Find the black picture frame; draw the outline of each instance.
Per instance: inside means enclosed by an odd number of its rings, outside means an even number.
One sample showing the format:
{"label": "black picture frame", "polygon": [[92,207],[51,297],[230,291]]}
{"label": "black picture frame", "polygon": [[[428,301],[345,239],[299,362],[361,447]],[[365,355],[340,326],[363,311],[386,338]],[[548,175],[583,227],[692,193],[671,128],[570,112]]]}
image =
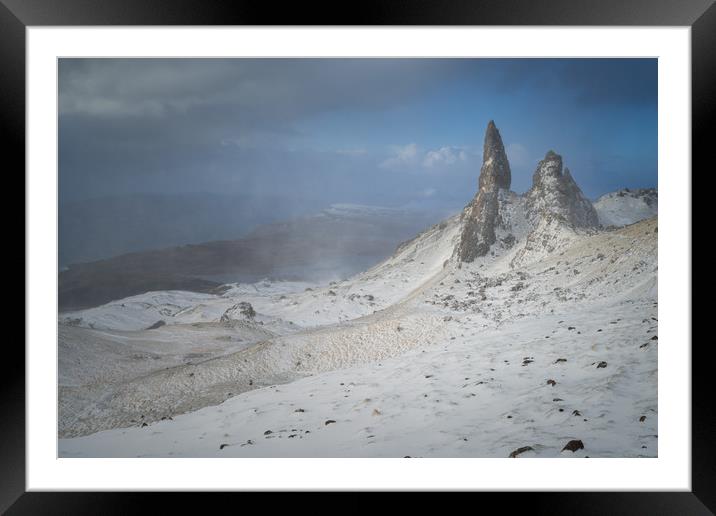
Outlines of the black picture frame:
{"label": "black picture frame", "polygon": [[[690,26],[692,39],[692,168],[708,174],[713,168],[710,136],[716,113],[716,7],[713,0],[543,0],[539,2],[527,0],[480,1],[462,0],[407,0],[400,2],[365,0],[355,4],[289,3],[279,6],[270,2],[177,0],[0,0],[0,133],[7,180],[24,177],[25,163],[25,30],[28,26],[137,25],[540,25],[607,26],[611,25]],[[712,514],[716,509],[716,456],[712,365],[709,355],[712,342],[694,340],[692,348],[692,492],[686,493],[665,492],[485,494],[480,496],[498,497],[512,510],[523,508],[533,514]],[[0,378],[0,511],[9,514],[124,514],[149,509],[146,497],[158,498],[165,512],[186,506],[185,496],[107,493],[25,493],[25,354],[17,340],[5,339],[5,366]],[[18,188],[25,191],[24,178]],[[14,267],[15,258],[5,267]],[[688,169],[677,173],[692,174]]]}

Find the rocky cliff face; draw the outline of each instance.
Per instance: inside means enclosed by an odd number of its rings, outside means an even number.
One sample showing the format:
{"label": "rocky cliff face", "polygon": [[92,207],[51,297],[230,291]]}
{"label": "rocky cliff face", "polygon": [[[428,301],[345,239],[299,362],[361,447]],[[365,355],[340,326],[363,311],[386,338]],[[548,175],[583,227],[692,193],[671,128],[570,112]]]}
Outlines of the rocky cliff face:
{"label": "rocky cliff face", "polygon": [[579,228],[597,228],[600,223],[597,212],[590,200],[585,197],[567,168],[563,168],[562,157],[550,150],[540,162],[533,176],[533,184],[529,191],[522,196],[510,192],[511,172],[500,134],[493,121],[490,121],[486,131],[483,155],[483,162],[480,173],[477,194],[465,208],[462,215],[462,228],[459,242],[456,247],[455,254],[461,262],[471,262],[490,253],[491,248],[503,235],[512,241],[531,234],[530,247],[539,247],[541,242],[548,251],[550,246],[546,244],[548,234],[556,227],[563,227],[567,232]]}
{"label": "rocky cliff face", "polygon": [[479,180],[479,189],[483,189],[494,190],[500,188],[509,190],[511,183],[511,171],[500,134],[493,120],[488,123],[485,136],[483,150],[483,166],[482,164]]}
{"label": "rocky cliff face", "polygon": [[597,213],[592,204],[583,194],[567,168],[563,169],[561,156],[550,150],[540,162],[533,176],[533,187],[525,194],[527,209],[527,216],[532,223],[537,225],[542,217],[554,217],[563,221],[573,228],[582,227],[596,227],[600,224]]}
{"label": "rocky cliff face", "polygon": [[499,220],[499,189],[509,190],[511,180],[511,172],[500,134],[493,121],[490,121],[486,130],[483,153],[483,162],[479,178],[479,188],[477,194],[463,212],[463,228],[456,251],[458,258],[464,262],[472,262],[476,258],[487,254],[491,246],[496,240],[495,227]]}

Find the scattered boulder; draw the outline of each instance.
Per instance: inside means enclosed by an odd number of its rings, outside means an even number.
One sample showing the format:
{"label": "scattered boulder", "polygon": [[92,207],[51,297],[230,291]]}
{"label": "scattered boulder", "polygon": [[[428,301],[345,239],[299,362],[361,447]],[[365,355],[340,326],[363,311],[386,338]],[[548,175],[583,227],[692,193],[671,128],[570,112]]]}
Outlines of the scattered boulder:
{"label": "scattered boulder", "polygon": [[549,385],[554,386],[555,386],[557,382],[556,381],[552,379],[548,379],[546,383]]}
{"label": "scattered boulder", "polygon": [[330,419],[325,421],[324,425],[327,426],[330,424],[337,423],[335,422],[337,421],[333,420]]}
{"label": "scattered boulder", "polygon": [[221,317],[219,322],[226,323],[235,320],[245,319],[252,320],[256,317],[256,313],[251,304],[247,302],[240,302],[227,309]]}
{"label": "scattered boulder", "polygon": [[510,232],[505,238],[501,239],[502,243],[506,249],[511,249],[514,245],[516,241],[516,237],[512,234]]}
{"label": "scattered boulder", "polygon": [[606,368],[607,366],[607,362],[603,361],[601,361],[597,364],[597,368]]}
{"label": "scattered boulder", "polygon": [[534,449],[530,446],[525,446],[517,449],[513,451],[509,454],[509,458],[515,458],[519,456],[519,455],[528,451],[532,451]]}
{"label": "scattered boulder", "polygon": [[157,329],[161,327],[166,325],[166,322],[163,320],[159,320],[145,329],[150,330],[152,330]]}
{"label": "scattered boulder", "polygon": [[561,451],[572,451],[573,453],[577,451],[577,450],[584,449],[584,445],[582,441],[580,440],[570,440],[564,447]]}

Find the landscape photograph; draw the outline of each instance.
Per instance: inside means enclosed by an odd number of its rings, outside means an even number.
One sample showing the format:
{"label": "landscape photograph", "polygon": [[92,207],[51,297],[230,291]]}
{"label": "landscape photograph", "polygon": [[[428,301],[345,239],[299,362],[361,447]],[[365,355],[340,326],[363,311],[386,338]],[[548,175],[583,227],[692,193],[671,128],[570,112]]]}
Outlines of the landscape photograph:
{"label": "landscape photograph", "polygon": [[242,457],[265,458],[658,458],[658,60],[633,58],[64,58],[58,60],[58,315],[57,347],[58,457],[201,458]]}

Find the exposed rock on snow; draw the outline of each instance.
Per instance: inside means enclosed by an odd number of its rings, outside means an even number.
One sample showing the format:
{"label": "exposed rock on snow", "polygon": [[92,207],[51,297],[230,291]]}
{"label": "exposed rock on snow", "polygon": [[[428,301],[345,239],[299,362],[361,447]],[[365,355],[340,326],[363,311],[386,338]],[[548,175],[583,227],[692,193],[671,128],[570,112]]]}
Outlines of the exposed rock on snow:
{"label": "exposed rock on snow", "polygon": [[463,227],[460,241],[457,251],[459,259],[464,262],[472,262],[477,257],[486,255],[496,240],[495,226],[498,222],[499,208],[499,189],[509,190],[511,179],[511,172],[501,137],[493,121],[490,121],[486,130],[483,153],[483,164],[480,171],[478,192],[472,201],[465,209],[463,213]]}
{"label": "exposed rock on snow", "polygon": [[580,440],[571,440],[566,444],[562,450],[563,451],[570,451],[575,452],[578,450],[584,449],[584,445],[582,441]]}
{"label": "exposed rock on snow", "polygon": [[239,302],[226,310],[222,315],[219,322],[229,322],[235,320],[250,320],[255,319],[256,313],[251,304],[247,302]]}
{"label": "exposed rock on snow", "polygon": [[[532,247],[545,234],[545,226],[564,225],[567,229],[584,228],[596,228],[599,224],[599,218],[593,205],[583,194],[567,168],[563,169],[561,156],[550,150],[539,164],[533,176],[533,185],[525,195],[521,196],[509,191],[511,174],[508,161],[499,132],[491,120],[485,135],[483,162],[480,174],[478,193],[462,212],[462,227],[460,241],[455,253],[461,262],[470,262],[491,252],[492,246],[500,239],[503,249],[510,249],[519,238],[514,233],[523,233],[523,237],[532,229],[539,233],[530,237]],[[528,229],[524,224],[524,220],[528,221]]]}
{"label": "exposed rock on snow", "polygon": [[479,179],[479,189],[485,189],[494,190],[500,188],[509,190],[511,183],[511,173],[509,164],[500,134],[493,120],[488,123],[486,131],[483,148],[483,163]]}
{"label": "exposed rock on snow", "polygon": [[599,225],[598,216],[591,202],[584,196],[571,175],[569,169],[563,169],[561,156],[550,150],[540,162],[533,176],[533,187],[526,193],[528,218],[536,225],[541,217],[552,216],[563,220],[572,227],[595,227]]}
{"label": "exposed rock on snow", "polygon": [[533,448],[530,446],[525,446],[517,449],[510,453],[509,458],[515,458],[524,453],[529,451],[533,451]]}

